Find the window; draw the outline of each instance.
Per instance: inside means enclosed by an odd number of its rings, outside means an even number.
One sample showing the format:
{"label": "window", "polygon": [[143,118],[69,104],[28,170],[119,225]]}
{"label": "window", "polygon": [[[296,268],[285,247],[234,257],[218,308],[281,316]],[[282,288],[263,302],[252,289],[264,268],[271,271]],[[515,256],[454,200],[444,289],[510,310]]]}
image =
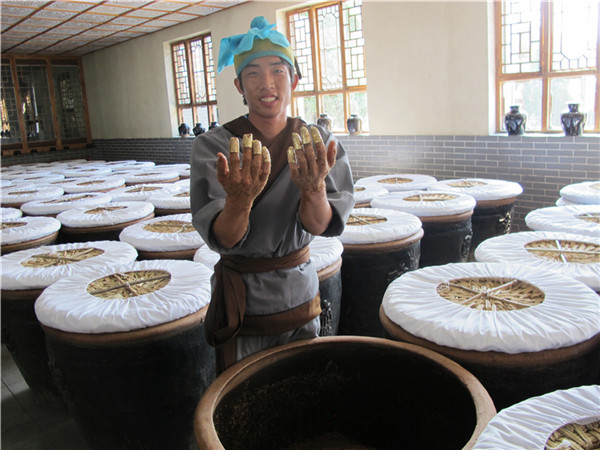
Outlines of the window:
{"label": "window", "polygon": [[81,63],[79,59],[39,57],[29,55],[21,57],[6,56],[1,59],[1,87],[0,116],[2,121],[1,142],[3,155],[48,151],[53,150],[86,147],[91,141],[91,135],[89,131],[89,121],[81,73]]}
{"label": "window", "polygon": [[600,73],[598,69],[599,9],[597,0],[582,0],[570,2],[554,2],[538,0],[504,0],[496,3],[497,55],[498,131],[504,130],[503,117],[511,105],[518,105],[528,114],[526,132],[561,132],[560,114],[567,110],[567,103],[580,103],[579,110],[588,114],[584,131],[600,132],[600,80]]}
{"label": "window", "polygon": [[212,41],[210,33],[183,41],[177,42],[172,44],[173,65],[177,106],[178,124],[185,123],[192,129],[196,123],[201,123],[206,130],[210,124],[218,121],[214,65],[212,51]]}
{"label": "window", "polygon": [[301,117],[309,123],[316,123],[320,114],[327,113],[332,121],[332,131],[337,132],[347,132],[346,121],[352,114],[357,114],[362,120],[362,131],[368,131],[367,89],[362,24],[362,0],[349,0],[309,6],[287,12],[288,36],[298,61],[302,77],[293,95],[292,104],[292,115]]}

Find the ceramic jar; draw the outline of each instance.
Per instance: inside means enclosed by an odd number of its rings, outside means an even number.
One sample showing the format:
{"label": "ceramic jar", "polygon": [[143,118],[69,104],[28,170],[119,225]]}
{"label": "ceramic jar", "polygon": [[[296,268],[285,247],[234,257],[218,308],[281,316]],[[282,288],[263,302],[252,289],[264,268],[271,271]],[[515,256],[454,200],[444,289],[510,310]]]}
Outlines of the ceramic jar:
{"label": "ceramic jar", "polygon": [[362,132],[362,121],[358,115],[356,114],[351,114],[349,118],[347,120],[347,125],[348,131],[350,135],[359,134]]}
{"label": "ceramic jar", "polygon": [[317,121],[317,125],[318,125],[324,128],[329,131],[333,130],[332,129],[332,121],[330,117],[329,117],[327,113],[323,113],[322,115],[321,113]]}
{"label": "ceramic jar", "polygon": [[510,106],[510,110],[505,116],[505,125],[508,135],[523,135],[525,131],[527,119],[527,114],[519,110],[519,105]]}
{"label": "ceramic jar", "polygon": [[568,106],[569,110],[561,115],[561,125],[566,136],[577,136],[582,134],[587,116],[586,114],[579,111],[579,103],[569,103]]}

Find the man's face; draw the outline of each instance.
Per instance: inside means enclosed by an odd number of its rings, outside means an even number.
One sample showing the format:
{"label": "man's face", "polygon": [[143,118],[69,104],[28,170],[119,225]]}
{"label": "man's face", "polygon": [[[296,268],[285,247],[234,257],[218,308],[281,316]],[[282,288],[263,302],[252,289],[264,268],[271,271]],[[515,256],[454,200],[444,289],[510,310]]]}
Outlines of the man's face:
{"label": "man's face", "polygon": [[254,59],[241,72],[242,85],[240,86],[239,79],[235,78],[235,84],[239,92],[245,96],[250,113],[264,118],[287,117],[287,108],[291,100],[291,94],[297,85],[298,79],[295,74],[292,81],[288,69],[280,57],[275,56],[267,56]]}

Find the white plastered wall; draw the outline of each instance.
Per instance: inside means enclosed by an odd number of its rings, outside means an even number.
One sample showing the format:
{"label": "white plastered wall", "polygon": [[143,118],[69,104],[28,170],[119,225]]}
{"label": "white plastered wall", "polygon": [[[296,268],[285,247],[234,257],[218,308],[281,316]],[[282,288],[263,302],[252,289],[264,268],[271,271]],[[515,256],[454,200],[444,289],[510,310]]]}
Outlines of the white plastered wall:
{"label": "white plastered wall", "polygon": [[[366,45],[366,61],[371,134],[411,135],[416,134],[441,134],[478,135],[489,133],[493,82],[489,75],[490,48],[488,43],[490,31],[487,2],[418,2],[390,1],[380,2],[365,0],[363,7],[363,22]],[[214,58],[216,62],[221,38],[246,31],[253,16],[264,15],[271,24],[278,18],[279,30],[286,33],[282,26],[282,11],[300,4],[293,2],[255,1],[90,54],[83,58],[84,72],[93,139],[143,138],[164,138],[177,136],[177,126],[169,43],[206,32],[212,33]],[[219,121],[223,123],[247,112],[233,84],[234,71],[230,66],[217,76]]]}

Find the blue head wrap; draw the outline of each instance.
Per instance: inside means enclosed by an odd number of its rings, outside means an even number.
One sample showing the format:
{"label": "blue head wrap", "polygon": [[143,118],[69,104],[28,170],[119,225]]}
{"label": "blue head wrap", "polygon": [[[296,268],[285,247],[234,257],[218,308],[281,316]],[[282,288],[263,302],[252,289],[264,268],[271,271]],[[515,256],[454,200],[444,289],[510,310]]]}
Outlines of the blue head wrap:
{"label": "blue head wrap", "polygon": [[283,34],[274,29],[275,24],[269,24],[267,20],[262,16],[258,16],[253,19],[250,26],[250,30],[246,34],[236,35],[222,39],[220,45],[218,64],[218,71],[219,73],[226,67],[235,63],[236,75],[239,75],[245,66],[254,59],[263,56],[279,56],[294,66],[295,62],[290,43]]}

